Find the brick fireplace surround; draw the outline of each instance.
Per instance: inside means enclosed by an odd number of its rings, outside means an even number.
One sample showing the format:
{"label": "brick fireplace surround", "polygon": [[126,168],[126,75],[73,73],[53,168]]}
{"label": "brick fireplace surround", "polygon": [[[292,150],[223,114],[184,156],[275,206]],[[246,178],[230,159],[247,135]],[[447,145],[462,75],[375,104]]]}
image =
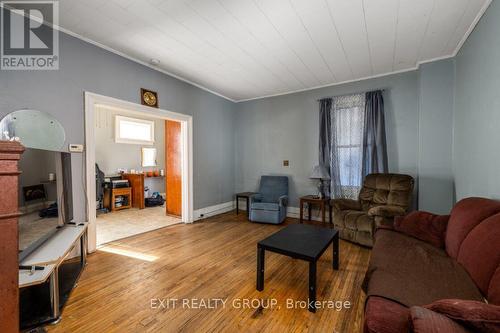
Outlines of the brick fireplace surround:
{"label": "brick fireplace surround", "polygon": [[0,332],[19,332],[18,260],[18,177],[20,173],[18,169],[18,161],[25,148],[19,142],[0,141],[0,301]]}

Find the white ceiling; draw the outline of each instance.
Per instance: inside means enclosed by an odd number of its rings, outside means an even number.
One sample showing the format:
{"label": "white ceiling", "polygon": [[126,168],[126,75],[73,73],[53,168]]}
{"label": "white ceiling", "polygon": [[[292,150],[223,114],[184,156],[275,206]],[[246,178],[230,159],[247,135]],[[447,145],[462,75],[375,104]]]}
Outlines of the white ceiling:
{"label": "white ceiling", "polygon": [[232,100],[238,101],[303,90],[401,71],[415,69],[420,63],[436,59],[454,56],[492,0],[105,0],[60,0],[60,24],[62,28],[136,60],[147,63],[153,58],[160,60],[159,69]]}

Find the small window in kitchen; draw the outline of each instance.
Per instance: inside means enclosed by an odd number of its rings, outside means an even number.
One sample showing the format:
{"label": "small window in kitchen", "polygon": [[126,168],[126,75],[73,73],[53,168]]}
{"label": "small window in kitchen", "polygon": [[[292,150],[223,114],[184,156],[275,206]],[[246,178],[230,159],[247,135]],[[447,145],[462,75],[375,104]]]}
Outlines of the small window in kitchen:
{"label": "small window in kitchen", "polygon": [[154,121],[126,117],[117,115],[115,118],[115,142],[118,143],[136,144],[147,145],[154,145]]}

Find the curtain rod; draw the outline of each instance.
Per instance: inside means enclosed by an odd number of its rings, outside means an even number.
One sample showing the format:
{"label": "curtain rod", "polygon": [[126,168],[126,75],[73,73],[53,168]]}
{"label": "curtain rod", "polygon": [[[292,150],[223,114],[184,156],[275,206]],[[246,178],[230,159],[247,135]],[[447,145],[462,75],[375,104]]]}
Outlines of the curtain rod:
{"label": "curtain rod", "polygon": [[[316,100],[318,102],[323,99],[344,96],[354,95],[364,93],[369,92],[371,91],[359,91],[361,92],[356,92],[345,94],[341,94],[337,95],[329,96],[322,97]],[[388,89],[384,88],[381,88],[383,89],[370,90],[372,91],[376,91],[380,90],[380,91],[384,92]]]}

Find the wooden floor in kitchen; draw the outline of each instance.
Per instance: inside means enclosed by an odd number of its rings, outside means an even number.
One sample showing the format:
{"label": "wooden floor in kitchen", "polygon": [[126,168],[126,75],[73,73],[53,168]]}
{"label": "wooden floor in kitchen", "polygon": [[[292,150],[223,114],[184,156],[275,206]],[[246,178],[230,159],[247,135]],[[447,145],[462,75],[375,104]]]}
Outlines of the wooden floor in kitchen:
{"label": "wooden floor in kitchen", "polygon": [[[266,252],[265,289],[261,293],[255,289],[256,271],[256,242],[284,227],[247,222],[244,214],[237,215],[232,212],[213,217],[190,225],[175,225],[111,243],[88,256],[88,264],[62,313],[62,319],[58,324],[45,327],[50,332],[236,332],[361,332],[364,297],[360,287],[370,256],[369,250],[344,241],[340,242],[340,271],[332,270],[332,250],[327,250],[318,262],[317,299],[321,301],[349,301],[351,306],[338,311],[334,309],[319,309],[315,314],[308,312],[306,308],[286,308],[289,301],[306,301],[308,294],[308,263],[273,253]],[[297,219],[287,219],[285,224],[298,223]],[[271,309],[266,306],[276,299],[277,304]],[[189,300],[189,305],[196,308],[183,307],[184,300]],[[246,301],[254,302],[248,307],[240,306]],[[176,309],[172,308],[173,299],[178,299]],[[201,303],[211,299],[211,303]]]}

